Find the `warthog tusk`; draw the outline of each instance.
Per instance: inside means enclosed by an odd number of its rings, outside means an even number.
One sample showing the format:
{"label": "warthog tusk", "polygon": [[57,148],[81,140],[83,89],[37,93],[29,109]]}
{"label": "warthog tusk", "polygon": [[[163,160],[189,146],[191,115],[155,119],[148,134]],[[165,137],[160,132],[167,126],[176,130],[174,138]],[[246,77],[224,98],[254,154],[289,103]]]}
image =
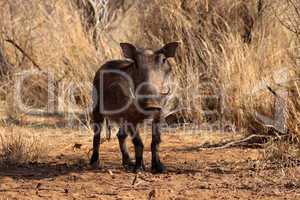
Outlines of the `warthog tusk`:
{"label": "warthog tusk", "polygon": [[163,91],[161,94],[162,95],[166,96],[170,94],[171,90],[171,89],[168,85],[168,91],[164,93]]}

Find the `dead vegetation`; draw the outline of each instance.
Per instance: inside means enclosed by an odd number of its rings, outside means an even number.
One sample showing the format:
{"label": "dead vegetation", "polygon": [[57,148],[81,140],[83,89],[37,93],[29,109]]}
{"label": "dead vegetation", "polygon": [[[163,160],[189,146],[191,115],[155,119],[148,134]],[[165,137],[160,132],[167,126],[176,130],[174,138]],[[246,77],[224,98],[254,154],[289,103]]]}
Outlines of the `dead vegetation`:
{"label": "dead vegetation", "polygon": [[270,142],[270,143],[264,151],[263,156],[264,160],[267,162],[275,164],[280,168],[284,169],[297,166],[300,164],[299,160],[300,152],[299,144],[295,145],[290,142],[286,141],[272,141],[274,142]]}
{"label": "dead vegetation", "polygon": [[10,166],[22,165],[36,162],[40,161],[41,158],[45,158],[49,150],[45,142],[40,135],[34,133],[22,132],[16,132],[13,127],[10,132],[6,132],[0,131],[0,163],[1,167]]}
{"label": "dead vegetation", "polygon": [[[125,41],[155,48],[170,41],[181,41],[181,46],[176,62],[170,61],[174,68],[174,79],[179,86],[170,105],[170,110],[181,109],[184,122],[206,123],[211,127],[215,127],[226,131],[230,125],[230,131],[244,131],[246,136],[243,140],[224,145],[226,147],[251,145],[255,136],[255,141],[264,147],[269,144],[277,150],[267,151],[271,154],[285,148],[277,147],[276,141],[280,147],[283,140],[293,141],[288,145],[298,144],[299,138],[299,46],[300,38],[299,19],[299,3],[295,0],[276,1],[272,0],[245,1],[241,0],[208,1],[196,0],[187,1],[181,0],[156,0],[152,1],[116,0],[107,1],[97,0],[84,0],[62,1],[52,0],[45,2],[38,0],[24,1],[2,1],[0,9],[0,56],[1,76],[5,78],[0,87],[1,99],[7,101],[7,112],[13,118],[21,118],[20,109],[15,108],[13,92],[15,89],[16,75],[30,69],[53,74],[54,91],[53,107],[48,105],[49,90],[47,77],[39,76],[29,78],[23,88],[22,96],[30,107],[59,112],[80,111],[88,115],[88,110],[84,110],[90,103],[91,79],[95,70],[106,60],[120,57],[119,43]],[[279,124],[273,119],[279,119]]]}

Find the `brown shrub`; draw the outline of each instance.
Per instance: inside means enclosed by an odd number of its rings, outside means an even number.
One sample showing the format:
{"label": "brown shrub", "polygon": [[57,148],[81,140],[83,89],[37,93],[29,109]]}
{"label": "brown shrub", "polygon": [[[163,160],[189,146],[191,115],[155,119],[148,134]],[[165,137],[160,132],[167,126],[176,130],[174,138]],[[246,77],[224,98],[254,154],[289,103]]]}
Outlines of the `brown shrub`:
{"label": "brown shrub", "polygon": [[36,162],[45,157],[48,153],[48,148],[46,144],[43,140],[41,136],[32,133],[16,132],[13,127],[10,132],[1,131],[0,136],[0,165],[7,166],[22,164],[27,164],[32,162]]}

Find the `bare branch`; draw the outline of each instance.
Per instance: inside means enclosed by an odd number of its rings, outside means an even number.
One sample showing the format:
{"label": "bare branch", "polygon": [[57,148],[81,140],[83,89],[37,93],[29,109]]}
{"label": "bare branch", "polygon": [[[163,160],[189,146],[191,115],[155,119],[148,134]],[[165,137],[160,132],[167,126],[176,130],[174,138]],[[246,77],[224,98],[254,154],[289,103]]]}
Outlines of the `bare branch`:
{"label": "bare branch", "polygon": [[11,44],[17,48],[25,57],[29,59],[36,68],[42,71],[42,68],[28,55],[17,43],[10,39],[9,39],[5,40],[5,41]]}

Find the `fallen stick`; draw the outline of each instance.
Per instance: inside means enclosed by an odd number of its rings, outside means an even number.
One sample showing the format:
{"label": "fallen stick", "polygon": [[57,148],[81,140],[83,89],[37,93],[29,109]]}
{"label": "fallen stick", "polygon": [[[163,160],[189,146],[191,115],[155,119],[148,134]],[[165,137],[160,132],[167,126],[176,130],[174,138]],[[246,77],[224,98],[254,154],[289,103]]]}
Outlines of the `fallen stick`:
{"label": "fallen stick", "polygon": [[216,144],[205,146],[200,147],[199,149],[213,149],[215,150],[228,148],[233,147],[261,147],[273,138],[275,138],[271,136],[261,135],[251,135],[249,136],[239,140],[224,143],[220,144]]}

